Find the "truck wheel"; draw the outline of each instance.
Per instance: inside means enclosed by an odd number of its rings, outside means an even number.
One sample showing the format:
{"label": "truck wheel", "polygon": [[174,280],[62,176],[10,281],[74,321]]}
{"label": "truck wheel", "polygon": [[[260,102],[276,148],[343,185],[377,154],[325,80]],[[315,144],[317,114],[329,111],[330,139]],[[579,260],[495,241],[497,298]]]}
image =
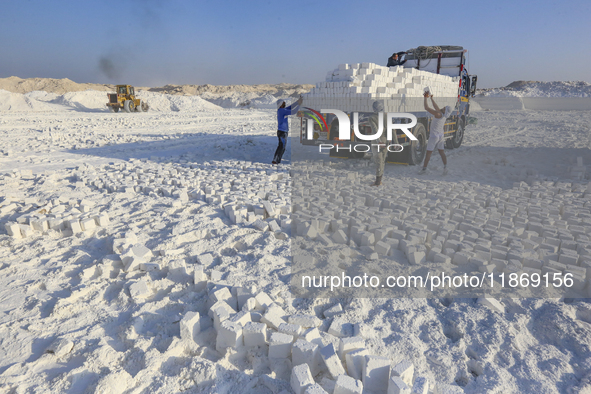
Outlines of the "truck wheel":
{"label": "truck wheel", "polygon": [[113,113],[115,113],[119,111],[119,108],[117,107],[110,106],[108,107],[110,112]]}
{"label": "truck wheel", "polygon": [[459,148],[461,145],[463,141],[464,133],[464,122],[460,120],[458,124],[458,126],[457,130],[451,140],[454,148]]}
{"label": "truck wheel", "polygon": [[134,111],[135,110],[135,106],[132,100],[126,100],[124,103],[124,108],[125,112],[129,113]]}
{"label": "truck wheel", "polygon": [[142,101],[141,104],[142,110],[143,112],[147,112],[149,108],[148,104],[146,102]]}
{"label": "truck wheel", "polygon": [[143,112],[143,102],[141,99],[139,103],[135,108],[135,111],[138,112]]}
{"label": "truck wheel", "polygon": [[418,165],[422,163],[424,159],[426,151],[427,144],[426,131],[424,125],[420,122],[413,131],[413,135],[417,138],[417,141],[412,141],[410,148],[408,164],[412,165]]}

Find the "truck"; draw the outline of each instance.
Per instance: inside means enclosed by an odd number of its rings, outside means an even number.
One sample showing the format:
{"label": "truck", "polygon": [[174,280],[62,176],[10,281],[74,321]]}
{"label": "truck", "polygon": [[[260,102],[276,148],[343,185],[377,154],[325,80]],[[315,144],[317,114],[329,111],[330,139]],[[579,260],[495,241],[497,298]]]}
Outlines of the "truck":
{"label": "truck", "polygon": [[134,87],[130,85],[116,85],[116,93],[108,93],[108,103],[106,104],[110,112],[118,112],[121,108],[126,112],[147,112],[149,108],[148,104],[144,101],[136,97],[135,94]]}
{"label": "truck", "polygon": [[[469,74],[467,67],[467,50],[460,46],[438,46],[436,47],[420,47],[406,51],[406,61],[403,65],[388,68],[369,63],[349,64],[342,65],[327,74],[326,81],[318,83],[304,98],[303,107],[298,113],[301,144],[317,146],[331,144],[335,149],[329,149],[330,156],[340,158],[361,158],[367,155],[367,150],[357,150],[357,146],[364,145],[368,142],[359,140],[353,131],[353,114],[357,113],[359,132],[367,135],[372,134],[369,119],[372,112],[371,105],[376,99],[385,101],[386,112],[409,113],[416,117],[418,123],[410,130],[417,141],[411,141],[409,137],[400,130],[396,130],[397,144],[403,147],[398,151],[389,151],[386,161],[392,163],[418,165],[424,160],[432,116],[423,108],[423,91],[429,89],[439,107],[450,105],[453,110],[445,125],[444,136],[447,150],[461,147],[468,121],[470,106],[470,97],[474,96],[476,90],[477,76]],[[339,140],[339,122],[335,114],[327,113],[322,114],[321,109],[335,108],[344,111],[351,121],[351,138],[346,140]],[[409,119],[400,118],[395,123],[410,123]],[[314,132],[310,132],[312,124]]]}

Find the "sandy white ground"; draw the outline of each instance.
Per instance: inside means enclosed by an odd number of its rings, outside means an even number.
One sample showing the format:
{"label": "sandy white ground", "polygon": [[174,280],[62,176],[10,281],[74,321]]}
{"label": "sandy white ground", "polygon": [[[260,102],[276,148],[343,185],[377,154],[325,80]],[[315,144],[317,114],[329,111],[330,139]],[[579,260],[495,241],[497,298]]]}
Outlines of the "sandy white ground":
{"label": "sandy white ground", "polygon": [[[290,362],[272,362],[258,351],[218,354],[212,321],[207,316],[207,293],[196,291],[191,274],[196,262],[207,261],[206,272],[218,271],[227,284],[266,291],[288,314],[307,313],[322,318],[321,331],[327,331],[334,318],[324,318],[323,312],[339,302],[345,311],[339,316],[351,323],[362,323],[367,349],[373,354],[388,357],[394,362],[406,357],[415,364],[415,374],[427,377],[432,383],[461,385],[466,393],[583,393],[591,390],[591,305],[584,300],[503,299],[504,313],[496,312],[470,299],[443,300],[433,299],[294,299],[288,294],[290,242],[246,224],[234,225],[221,207],[192,195],[187,201],[177,192],[184,188],[195,193],[203,186],[215,186],[232,177],[257,187],[285,187],[291,154],[279,171],[268,165],[276,145],[274,111],[200,107],[198,111],[166,111],[143,114],[113,114],[72,109],[71,105],[46,112],[2,112],[0,118],[0,174],[1,206],[0,222],[1,228],[26,213],[41,209],[48,201],[69,211],[81,208],[84,199],[93,212],[107,212],[111,223],[72,236],[68,230],[37,232],[19,241],[0,231],[0,390],[7,392],[109,392],[142,393],[155,392],[276,393],[289,388]],[[588,178],[574,179],[570,176],[579,156],[585,165],[591,163],[589,128],[590,112],[521,111],[475,113],[479,125],[468,127],[462,148],[448,152],[450,174],[441,181],[441,161],[435,156],[422,182],[476,182],[510,190],[515,182],[549,181],[587,184]],[[133,236],[153,252],[161,270],[124,272],[113,256],[113,239]],[[194,346],[180,340],[179,320],[190,310],[201,313],[201,332]],[[124,187],[109,193],[108,185],[132,184],[138,174],[150,174],[165,191],[137,193]],[[385,182],[404,182],[418,178],[416,167],[386,166]],[[149,285],[145,298],[131,296],[130,286],[143,278]],[[69,340],[61,349],[50,349],[57,337]],[[370,183],[371,169],[362,174]],[[325,371],[315,377],[319,382],[327,375]],[[200,257],[211,253],[213,262]],[[309,157],[317,157],[311,147]]]}

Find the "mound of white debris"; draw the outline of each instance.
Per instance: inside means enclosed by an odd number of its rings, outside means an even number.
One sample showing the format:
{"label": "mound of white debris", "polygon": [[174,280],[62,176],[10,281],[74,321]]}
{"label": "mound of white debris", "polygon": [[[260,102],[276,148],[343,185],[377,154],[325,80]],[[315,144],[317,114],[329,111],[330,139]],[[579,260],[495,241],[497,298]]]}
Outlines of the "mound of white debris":
{"label": "mound of white debris", "polygon": [[[108,112],[106,104],[108,100],[106,92],[93,90],[68,92],[60,95],[42,91],[34,91],[23,94],[0,90],[0,111],[31,112],[62,111],[97,112]],[[142,90],[137,93],[137,97],[149,103],[150,111],[161,112],[200,112],[206,110],[218,110],[222,108],[198,96],[185,96],[157,93]]]}
{"label": "mound of white debris", "polygon": [[[136,91],[141,98],[165,98],[149,106],[152,110],[165,111],[183,111],[189,109],[198,97],[218,106],[229,108],[274,108],[277,99],[291,97],[295,100],[299,95],[309,91],[314,85],[281,83],[281,84],[235,85],[167,85],[160,87],[136,87]],[[64,103],[69,106],[73,106],[80,111],[98,109],[106,109],[103,102],[104,94],[115,90],[115,85],[84,83],[78,83],[68,79],[36,78],[22,79],[14,76],[7,78],[0,78],[0,90],[25,95],[24,99],[20,96],[2,97],[7,93],[0,93],[0,111],[28,111],[31,107],[35,111],[44,111],[52,109],[31,100],[51,101],[66,93],[79,92],[86,96],[85,101],[91,100],[86,91],[102,92],[93,96],[99,99],[99,104],[93,103],[90,107],[87,103],[72,103],[72,99],[76,100],[81,96],[65,97],[57,104]],[[183,96],[177,99],[169,98],[172,96]]]}
{"label": "mound of white debris", "polygon": [[553,81],[549,82],[531,81],[515,81],[505,87],[485,89],[480,89],[478,95],[488,97],[591,97],[591,84],[584,81]]}
{"label": "mound of white debris", "polygon": [[51,110],[51,107],[42,102],[37,100],[33,98],[30,98],[22,94],[14,93],[9,92],[5,90],[0,90],[0,111],[46,111]]}

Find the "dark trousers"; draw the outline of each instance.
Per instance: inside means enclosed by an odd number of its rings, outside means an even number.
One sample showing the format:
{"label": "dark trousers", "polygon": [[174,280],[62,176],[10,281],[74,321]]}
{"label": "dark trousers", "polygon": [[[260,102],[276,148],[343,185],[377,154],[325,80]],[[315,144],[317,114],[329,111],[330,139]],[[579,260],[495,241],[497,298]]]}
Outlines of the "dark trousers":
{"label": "dark trousers", "polygon": [[274,158],[273,161],[277,162],[275,163],[280,163],[286,148],[286,139],[288,135],[288,132],[286,132],[278,130],[277,132],[278,142],[278,146],[275,152]]}

